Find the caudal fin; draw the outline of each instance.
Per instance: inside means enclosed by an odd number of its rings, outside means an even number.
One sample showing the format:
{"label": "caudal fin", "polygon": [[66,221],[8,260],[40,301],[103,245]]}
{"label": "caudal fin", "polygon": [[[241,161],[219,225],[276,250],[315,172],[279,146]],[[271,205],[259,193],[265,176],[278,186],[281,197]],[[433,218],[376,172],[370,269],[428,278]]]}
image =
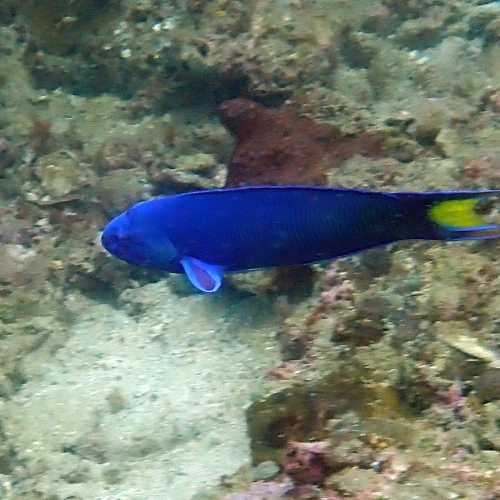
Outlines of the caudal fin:
{"label": "caudal fin", "polygon": [[427,217],[434,224],[438,234],[444,239],[449,240],[467,240],[490,239],[500,237],[500,225],[487,222],[482,214],[477,210],[482,200],[491,197],[500,197],[500,190],[493,191],[464,192],[446,193],[439,193],[429,194],[432,198],[427,211]]}
{"label": "caudal fin", "polygon": [[463,191],[416,193],[391,193],[403,202],[408,219],[407,233],[409,238],[449,240],[471,240],[500,238],[500,224],[488,223],[479,211],[482,202],[491,198],[500,198],[500,190],[485,190],[483,191]]}

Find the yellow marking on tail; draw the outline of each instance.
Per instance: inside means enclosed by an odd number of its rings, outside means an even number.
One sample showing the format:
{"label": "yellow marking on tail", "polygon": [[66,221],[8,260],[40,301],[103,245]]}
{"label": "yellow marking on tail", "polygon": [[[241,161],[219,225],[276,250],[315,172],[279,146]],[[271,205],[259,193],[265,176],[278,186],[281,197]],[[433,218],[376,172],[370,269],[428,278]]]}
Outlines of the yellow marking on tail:
{"label": "yellow marking on tail", "polygon": [[441,225],[456,228],[463,228],[479,226],[486,224],[485,220],[474,210],[479,200],[474,198],[472,199],[449,200],[436,203],[429,209],[429,218],[434,222]]}

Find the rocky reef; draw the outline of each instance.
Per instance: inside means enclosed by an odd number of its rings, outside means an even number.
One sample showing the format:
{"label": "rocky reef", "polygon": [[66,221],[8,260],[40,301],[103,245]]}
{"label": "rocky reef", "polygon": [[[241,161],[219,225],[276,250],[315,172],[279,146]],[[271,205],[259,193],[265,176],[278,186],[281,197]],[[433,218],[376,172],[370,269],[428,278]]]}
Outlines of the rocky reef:
{"label": "rocky reef", "polygon": [[250,100],[240,98],[223,102],[219,109],[219,114],[222,122],[235,136],[237,143],[227,166],[226,187],[236,187],[254,185],[325,185],[330,171],[352,156],[361,155],[372,157],[381,157],[384,153],[384,140],[381,134],[359,133],[351,137],[342,134],[336,127],[326,123],[319,123],[308,117],[300,117],[291,109],[269,109]]}
{"label": "rocky reef", "polygon": [[[219,298],[198,297],[175,277],[135,268],[108,257],[96,242],[106,221],[134,202],[157,195],[218,187],[263,184],[304,184],[396,190],[499,188],[500,184],[500,48],[500,4],[493,1],[391,0],[321,1],[133,0],[3,0],[0,4],[0,493],[1,499],[138,498],[255,500],[265,498],[455,498],[492,500],[500,495],[500,386],[499,253],[496,241],[457,244],[403,243],[327,264],[233,276]],[[499,206],[481,207],[489,219],[498,221]]]}

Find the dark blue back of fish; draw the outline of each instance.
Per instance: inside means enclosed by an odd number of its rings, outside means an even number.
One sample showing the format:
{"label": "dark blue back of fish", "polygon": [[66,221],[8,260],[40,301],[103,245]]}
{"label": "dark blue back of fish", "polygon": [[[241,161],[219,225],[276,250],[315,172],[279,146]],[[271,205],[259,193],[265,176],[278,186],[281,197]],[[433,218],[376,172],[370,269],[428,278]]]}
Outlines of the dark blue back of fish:
{"label": "dark blue back of fish", "polygon": [[408,233],[408,221],[402,212],[403,206],[399,200],[389,195],[336,190],[305,188],[259,188],[192,193],[166,199],[157,208],[164,218],[166,233],[181,256],[193,256],[201,260],[222,266],[227,271],[236,271],[264,267],[302,264],[331,258],[407,237]]}

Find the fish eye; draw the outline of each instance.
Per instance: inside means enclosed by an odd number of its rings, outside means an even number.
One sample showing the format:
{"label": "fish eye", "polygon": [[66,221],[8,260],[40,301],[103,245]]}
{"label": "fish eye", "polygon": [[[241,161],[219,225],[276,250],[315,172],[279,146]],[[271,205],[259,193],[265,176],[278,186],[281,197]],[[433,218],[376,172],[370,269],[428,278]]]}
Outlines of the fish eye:
{"label": "fish eye", "polygon": [[116,245],[120,244],[121,245],[129,243],[132,241],[132,237],[128,234],[123,234],[125,233],[117,232],[119,233],[114,233],[107,236],[107,241],[112,244]]}

